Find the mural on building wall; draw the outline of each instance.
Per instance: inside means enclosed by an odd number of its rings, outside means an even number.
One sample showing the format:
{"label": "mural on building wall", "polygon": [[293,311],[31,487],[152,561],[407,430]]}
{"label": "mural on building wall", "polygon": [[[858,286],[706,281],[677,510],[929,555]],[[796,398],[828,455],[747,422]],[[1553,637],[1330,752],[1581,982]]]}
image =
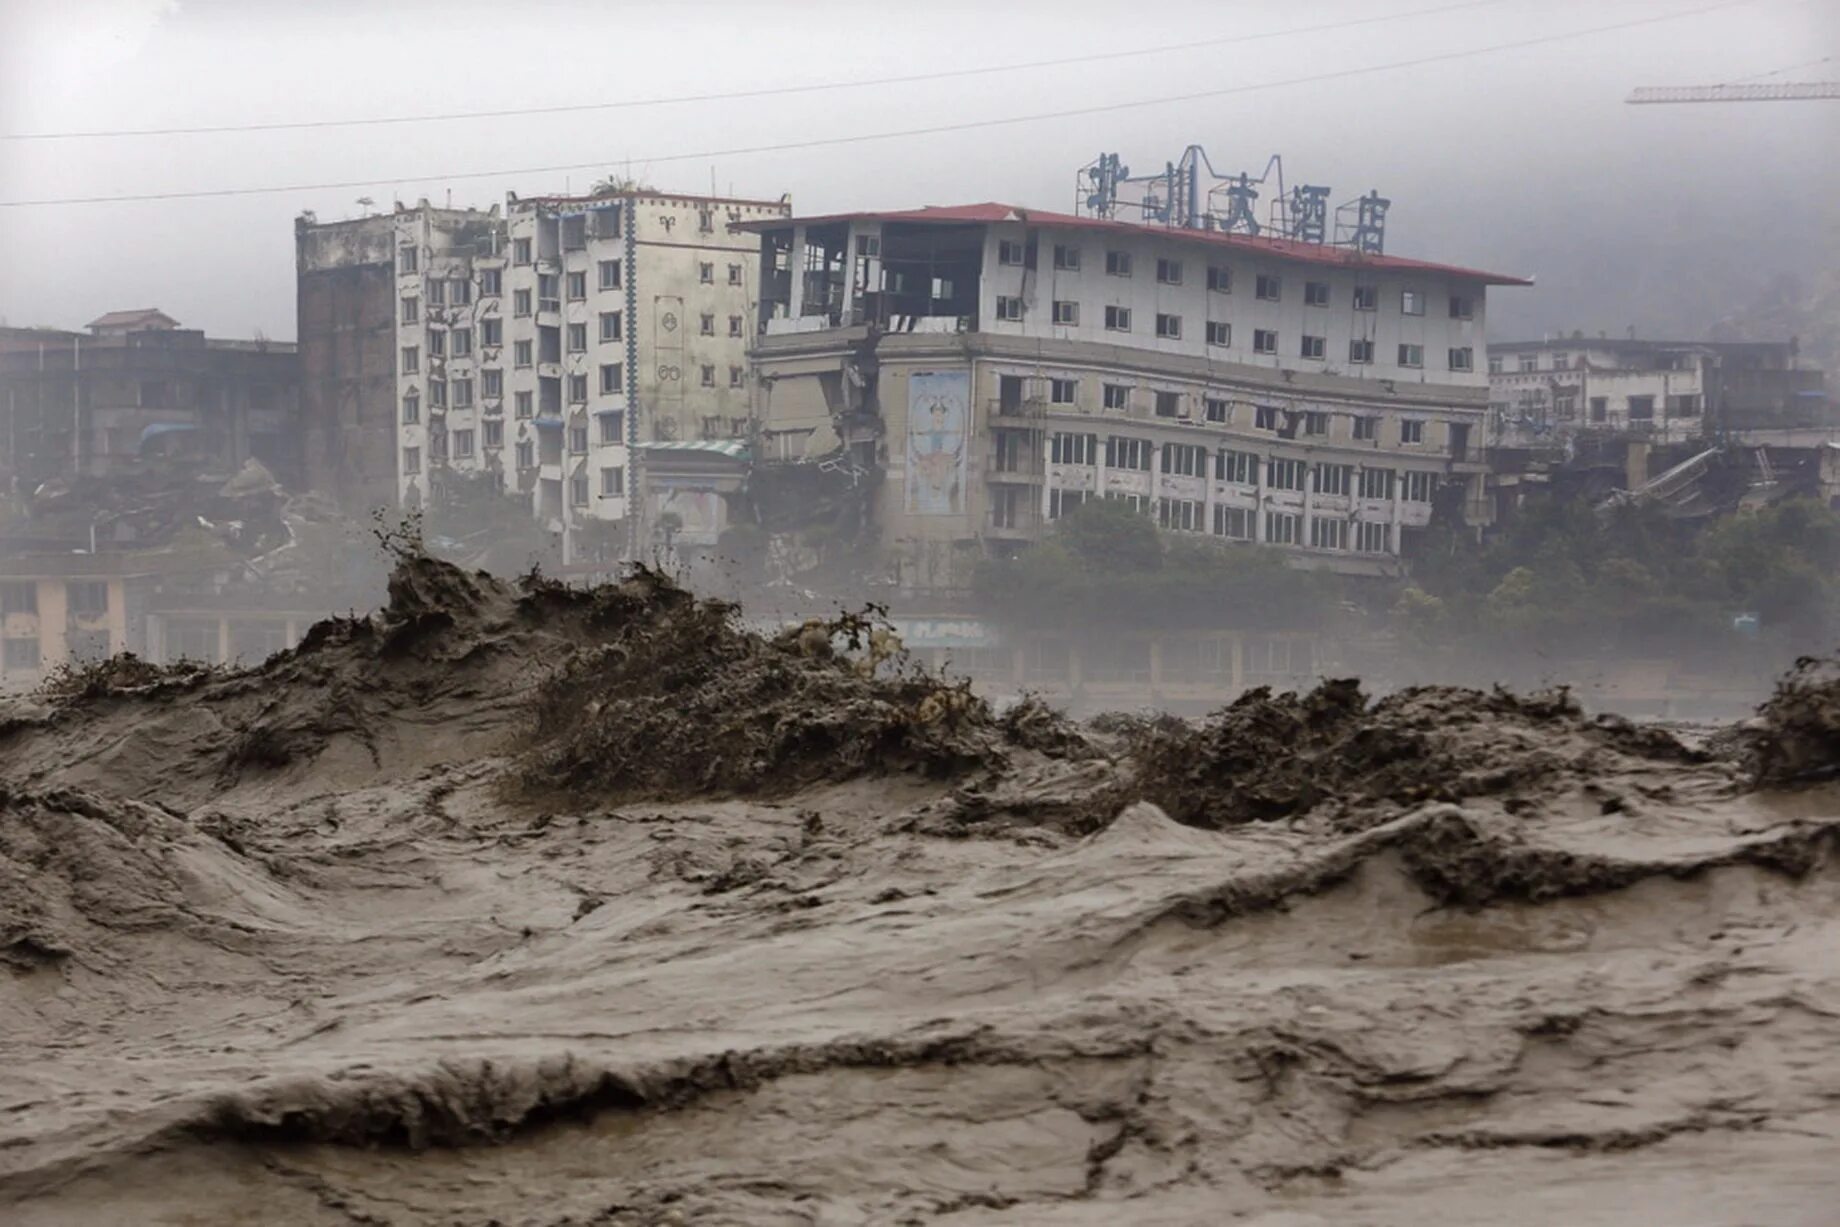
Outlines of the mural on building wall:
{"label": "mural on building wall", "polygon": [[970,372],[915,372],[908,380],[908,431],[906,460],[905,511],[915,515],[960,515],[966,508],[970,387]]}

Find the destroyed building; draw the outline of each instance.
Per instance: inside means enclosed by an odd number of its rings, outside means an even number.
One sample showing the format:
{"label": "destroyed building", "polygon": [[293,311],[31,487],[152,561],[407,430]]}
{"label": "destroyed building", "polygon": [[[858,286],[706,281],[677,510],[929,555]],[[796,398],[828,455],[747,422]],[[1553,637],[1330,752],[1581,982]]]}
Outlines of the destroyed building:
{"label": "destroyed building", "polygon": [[1674,443],[1737,432],[1822,428],[1836,425],[1821,368],[1801,358],[1794,342],[1700,342],[1591,338],[1576,334],[1538,341],[1498,342],[1492,347],[1489,366],[1491,444],[1506,446],[1623,434],[1659,443]]}
{"label": "destroyed building", "polygon": [[764,325],[753,350],[762,462],[841,465],[873,486],[869,510],[887,564],[905,590],[962,590],[978,558],[1019,548],[1089,498],[1122,499],[1169,530],[1276,547],[1299,564],[1372,575],[1396,572],[1441,499],[1472,523],[1487,519],[1485,294],[1490,286],[1529,284],[1517,277],[1382,254],[1377,227],[1387,201],[1362,198],[1364,227],[1338,243],[1323,226],[1323,189],[1303,188],[1283,201],[1295,213],[1271,228],[1251,220],[1243,181],[1224,209],[1201,208],[1191,153],[1164,193],[1127,220],[1110,184],[1078,215],[999,204],[848,213],[760,222]]}
{"label": "destroyed building", "polygon": [[10,490],[24,494],[49,480],[122,475],[149,459],[185,454],[230,473],[252,458],[285,483],[297,485],[303,476],[299,442],[296,351],[292,343],[208,337],[151,308],[106,313],[82,329],[0,327],[0,469]]}

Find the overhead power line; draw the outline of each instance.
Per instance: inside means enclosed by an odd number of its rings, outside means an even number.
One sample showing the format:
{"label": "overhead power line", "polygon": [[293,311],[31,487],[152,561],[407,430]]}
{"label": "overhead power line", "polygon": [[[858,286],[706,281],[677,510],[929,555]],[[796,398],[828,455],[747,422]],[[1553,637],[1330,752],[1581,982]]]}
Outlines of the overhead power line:
{"label": "overhead power line", "polygon": [[412,176],[398,175],[313,183],[114,195],[0,201],[0,207],[13,208],[85,204],[145,202],[348,189],[408,183],[446,182],[595,170],[626,163],[656,164],[785,152],[982,129],[1117,112],[1252,93],[1272,89],[1324,82],[1455,61],[1677,20],[1752,3],[1756,0],[1722,0],[1716,3],[1659,15],[1457,51],[1437,53],[1382,64],[1336,70],[1268,82],[1258,82],[1145,99],[864,134],[796,140],[705,151],[637,157],[620,156],[579,163]]}
{"label": "overhead power line", "polygon": [[1507,0],[1463,0],[1435,7],[1313,25],[1120,50],[997,65],[961,68],[878,78],[775,86],[742,90],[587,103],[410,115],[149,128],[0,134],[0,141],[35,141],[262,132],[458,121],[587,112],[751,99],[838,90],[870,88],[1110,61],[1233,45],[1340,30],[1502,4]]}
{"label": "overhead power line", "polygon": [[1840,81],[1758,84],[1726,84],[1706,86],[1638,87],[1625,100],[1631,104],[1753,102],[1766,101],[1803,101],[1840,98]]}

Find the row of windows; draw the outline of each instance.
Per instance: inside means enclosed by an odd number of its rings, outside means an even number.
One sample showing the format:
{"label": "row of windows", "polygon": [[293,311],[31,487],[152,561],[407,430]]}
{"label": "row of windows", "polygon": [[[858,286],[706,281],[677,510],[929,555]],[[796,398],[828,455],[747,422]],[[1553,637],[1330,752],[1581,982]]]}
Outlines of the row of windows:
{"label": "row of windows", "polygon": [[[1134,273],[1133,253],[1116,250],[1105,251],[1105,274],[1129,279]],[[1181,259],[1160,258],[1156,259],[1156,281],[1160,284],[1183,285],[1186,269]],[[1232,293],[1235,277],[1228,266],[1209,264],[1206,271],[1206,287],[1211,293]],[[1058,244],[1053,249],[1054,269],[1075,272],[1082,268],[1082,250],[1078,246]],[[1255,297],[1264,301],[1282,301],[1283,277],[1262,273],[1255,276]],[[1310,307],[1330,306],[1332,294],[1330,283],[1307,279],[1303,284],[1304,303]],[[1380,292],[1376,285],[1355,285],[1352,294],[1352,308],[1363,311],[1378,311]],[[999,264],[1021,266],[1027,262],[1027,250],[1022,243],[1006,240],[999,243]],[[1426,297],[1421,291],[1409,289],[1400,291],[1400,308],[1403,315],[1422,316],[1426,313]],[[1452,294],[1446,303],[1450,319],[1468,320],[1474,318],[1475,298]]]}
{"label": "row of windows", "polygon": [[[83,617],[92,617],[107,614],[109,606],[107,581],[72,581],[65,583],[65,598],[68,613]],[[0,582],[0,615],[23,614],[37,614],[38,608],[36,580]]]}
{"label": "row of windows", "polygon": [[[1286,423],[1284,411],[1275,406],[1254,405],[1254,429],[1308,436],[1327,436],[1330,414],[1325,411],[1302,411],[1294,414],[1295,428]],[[1128,410],[1134,385],[1106,383],[1102,385],[1102,405],[1107,410]],[[1078,380],[1054,378],[1049,380],[1050,404],[1073,405],[1077,403]],[[1168,418],[1181,417],[1181,392],[1158,390],[1154,392],[1156,416]],[[1372,414],[1353,418],[1352,437],[1358,441],[1378,441],[1380,418]],[[1224,424],[1230,420],[1231,403],[1224,398],[1204,397],[1204,417],[1211,423]],[[1420,419],[1400,419],[1400,440],[1401,444],[1418,444],[1424,441],[1424,421]]]}
{"label": "row of windows", "polygon": [[[1393,499],[1399,475],[1395,469],[1326,462],[1311,463],[1297,458],[1269,458],[1263,462],[1264,486],[1269,489],[1302,491],[1307,481],[1316,493],[1328,495],[1358,494],[1365,499]],[[1149,439],[1123,436],[1106,436],[1103,449],[1107,469],[1148,472],[1152,469],[1153,452],[1160,450],[1159,471],[1174,476],[1206,477],[1209,451],[1203,445],[1165,444],[1157,450]],[[1050,439],[1050,461],[1055,464],[1087,466],[1095,463],[1102,450],[1097,434],[1056,432]],[[1213,453],[1213,477],[1219,482],[1251,486],[1259,484],[1260,460],[1254,453],[1221,448]],[[1409,502],[1430,502],[1436,486],[1436,474],[1407,470],[1403,475],[1403,498]]]}
{"label": "row of windows", "polygon": [[[624,469],[618,466],[605,466],[600,469],[600,492],[603,497],[621,497],[624,493]],[[473,436],[471,431],[455,431],[452,437],[452,451],[455,458],[470,458],[473,454]],[[419,474],[422,464],[420,447],[411,446],[401,449],[404,475]],[[527,441],[517,443],[515,464],[519,469],[535,468],[536,455],[534,445]],[[447,442],[444,437],[431,441],[430,459],[438,462],[446,459]],[[484,446],[497,447],[501,441],[494,439],[489,430]],[[572,480],[585,483],[581,489],[585,491],[586,475],[579,475]],[[585,492],[576,501],[576,505],[585,505],[587,501]]]}
{"label": "row of windows", "polygon": [[[1254,541],[1257,510],[1216,505],[1209,524],[1205,502],[1159,497],[1153,504],[1159,526],[1173,531],[1206,532],[1232,540]],[[1391,552],[1392,524],[1349,520],[1329,517],[1315,517],[1310,520],[1308,545],[1312,548],[1345,551],[1352,547],[1356,552],[1382,554]],[[1302,514],[1268,509],[1264,514],[1264,542],[1275,545],[1303,545]],[[1050,494],[1049,519],[1061,519],[1097,496],[1089,492],[1052,490]],[[1150,500],[1138,495],[1109,494],[1104,497],[1144,514],[1151,510]]]}
{"label": "row of windows", "polygon": [[[1133,309],[1109,305],[1104,308],[1104,326],[1107,331],[1126,333],[1133,331]],[[1169,313],[1155,313],[1154,332],[1159,339],[1180,339],[1183,335],[1183,316]],[[1078,327],[1080,320],[1080,303],[1056,299],[1052,305],[1055,326]],[[1211,320],[1205,322],[1206,344],[1225,348],[1232,344],[1231,323]],[[1370,339],[1352,339],[1349,345],[1349,362],[1358,366],[1375,362],[1375,342]],[[996,301],[998,319],[1014,322],[1023,319],[1024,301],[1018,296],[999,296]],[[1277,330],[1254,329],[1253,350],[1261,354],[1278,354],[1281,343]],[[1400,343],[1397,349],[1397,365],[1407,368],[1424,367],[1423,345]],[[1305,359],[1326,360],[1326,337],[1305,334],[1301,339],[1299,353]],[[1448,369],[1455,371],[1473,371],[1473,347],[1453,347],[1447,350]]]}

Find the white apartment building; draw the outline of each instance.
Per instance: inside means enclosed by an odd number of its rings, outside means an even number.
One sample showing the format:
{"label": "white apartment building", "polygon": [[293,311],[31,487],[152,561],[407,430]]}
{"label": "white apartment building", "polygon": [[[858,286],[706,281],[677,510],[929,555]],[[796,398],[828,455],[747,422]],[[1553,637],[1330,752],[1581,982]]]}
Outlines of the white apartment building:
{"label": "white apartment building", "polygon": [[[584,197],[508,198],[504,213],[417,207],[351,222],[297,225],[305,369],[318,372],[319,414],[332,451],[378,450],[374,420],[388,414],[396,503],[414,506],[443,472],[495,474],[507,492],[528,496],[534,514],[560,532],[587,521],[627,521],[643,444],[740,438],[748,426],[747,347],[757,328],[757,239],[734,226],[787,215],[789,204],[639,191]],[[378,293],[387,293],[389,405],[379,414],[377,368],[385,359],[375,325],[360,330],[358,320],[379,314]]]}
{"label": "white apartment building", "polygon": [[876,511],[902,580],[924,587],[959,587],[973,546],[1029,539],[1088,498],[1122,499],[1172,530],[1281,547],[1299,563],[1360,572],[1389,570],[1429,518],[1439,489],[1457,485],[1465,512],[1486,516],[1481,447],[1488,395],[1485,319],[1487,286],[1527,284],[1520,278],[1294,240],[1139,224],[988,204],[807,218],[760,225],[768,317],[755,350],[765,455],[794,460],[849,446],[856,464],[880,467],[884,488]]}

